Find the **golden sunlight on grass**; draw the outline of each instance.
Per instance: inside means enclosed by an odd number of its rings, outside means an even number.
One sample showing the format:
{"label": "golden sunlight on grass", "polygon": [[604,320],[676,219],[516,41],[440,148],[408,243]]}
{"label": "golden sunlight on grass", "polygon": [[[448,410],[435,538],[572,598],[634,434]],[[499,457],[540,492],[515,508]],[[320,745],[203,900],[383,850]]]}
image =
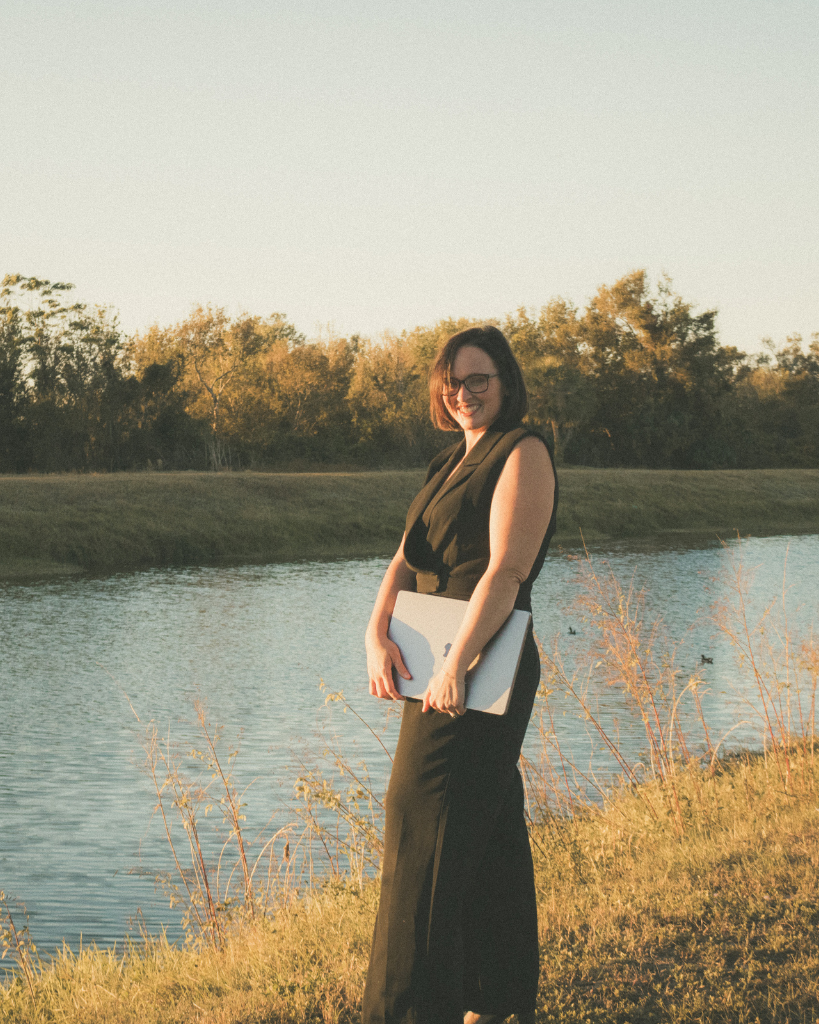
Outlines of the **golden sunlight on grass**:
{"label": "golden sunlight on grass", "polygon": [[[391,554],[400,540],[406,509],[423,480],[422,470],[359,473],[157,473],[0,478],[0,579],[85,570],[107,572],[146,566],[278,561]],[[560,472],[561,496],[556,542],[578,545],[581,531],[590,543],[622,538],[707,537],[813,531],[819,528],[819,470],[676,471],[565,469]]]}
{"label": "golden sunlight on grass", "polygon": [[[819,766],[795,752],[794,767],[805,783],[785,793],[771,759],[741,756],[720,763],[715,775],[689,773],[679,784],[690,827],[681,840],[671,817],[651,818],[640,795],[626,790],[603,811],[552,820],[533,829],[541,936],[541,979],[538,1019],[543,1024],[666,1022],[672,1024],[814,1022],[819,1001],[819,816],[815,808]],[[362,887],[335,885],[280,910],[273,919],[236,927],[221,952],[208,945],[183,950],[158,939],[117,952],[86,950],[77,957],[65,951],[36,976],[33,999],[21,978],[0,990],[0,1020],[7,1024],[35,1024],[54,1021],[156,1024],[160,1022],[282,1022],[352,1022],[358,1020],[377,895],[376,882]]]}

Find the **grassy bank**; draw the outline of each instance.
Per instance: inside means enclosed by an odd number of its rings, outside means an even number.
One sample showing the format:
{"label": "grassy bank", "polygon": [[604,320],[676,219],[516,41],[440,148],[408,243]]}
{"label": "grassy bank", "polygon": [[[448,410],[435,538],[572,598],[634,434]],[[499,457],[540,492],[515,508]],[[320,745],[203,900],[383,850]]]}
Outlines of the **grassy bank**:
{"label": "grassy bank", "polygon": [[[814,1024],[819,1008],[819,816],[816,811],[817,767],[810,751],[792,756],[792,785],[785,790],[772,758],[744,757],[720,762],[716,773],[690,771],[678,784],[685,811],[684,835],[670,816],[655,820],[646,814],[646,794],[626,790],[605,809],[540,825],[533,832],[541,935],[541,977],[538,1022],[621,1024],[705,1024],[709,1022]],[[352,1022],[358,1020],[377,892],[373,883],[362,890],[335,888],[281,911],[273,920],[236,929],[224,950],[175,948],[159,940],[118,953],[87,950],[78,955],[63,953],[35,979],[33,997],[21,979],[0,990],[0,1020],[9,1024],[45,1022],[264,1022]]]}
{"label": "grassy bank", "polygon": [[[365,473],[232,474],[162,473],[0,478],[0,577],[84,570],[103,572],[153,565],[280,561],[391,554],[400,538],[406,509],[423,479],[423,471],[388,471]],[[579,544],[581,530],[590,543],[630,538],[670,538],[685,535],[705,537],[818,531],[819,527],[819,470],[665,471],[567,469],[561,472],[561,504],[556,541],[565,545]]]}

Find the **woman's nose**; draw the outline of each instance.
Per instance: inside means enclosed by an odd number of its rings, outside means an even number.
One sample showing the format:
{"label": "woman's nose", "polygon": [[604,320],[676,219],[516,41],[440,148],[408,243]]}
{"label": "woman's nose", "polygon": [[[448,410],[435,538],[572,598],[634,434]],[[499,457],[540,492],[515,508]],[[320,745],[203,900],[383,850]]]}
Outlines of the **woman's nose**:
{"label": "woman's nose", "polygon": [[464,399],[468,399],[471,394],[467,388],[465,382],[462,381],[455,395],[456,399],[462,400],[462,394]]}

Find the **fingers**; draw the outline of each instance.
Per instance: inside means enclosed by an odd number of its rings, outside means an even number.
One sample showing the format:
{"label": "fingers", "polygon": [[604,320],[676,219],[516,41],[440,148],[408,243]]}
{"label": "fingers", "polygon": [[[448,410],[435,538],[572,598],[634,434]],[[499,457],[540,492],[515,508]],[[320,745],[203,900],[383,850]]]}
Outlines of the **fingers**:
{"label": "fingers", "polygon": [[422,713],[431,710],[448,714],[453,717],[460,717],[464,715],[466,710],[464,703],[464,699],[459,687],[455,688],[454,692],[446,686],[442,688],[433,684],[436,682],[433,678],[423,696]]}
{"label": "fingers", "polygon": [[463,707],[438,707],[430,700],[428,695],[425,695],[422,710],[424,712],[431,710],[441,713],[449,714],[453,718],[458,717],[462,717],[467,710]]}
{"label": "fingers", "polygon": [[396,670],[404,679],[411,680],[412,676],[406,667],[401,656],[400,652],[396,647],[397,656],[394,660],[394,666]]}
{"label": "fingers", "polygon": [[383,679],[370,679],[370,694],[380,698],[396,700],[404,700],[403,695],[399,693],[391,679],[387,680]]}
{"label": "fingers", "polygon": [[398,690],[395,685],[392,673],[390,671],[387,682],[387,686],[385,687],[386,693],[383,695],[394,700],[404,700],[403,695]]}
{"label": "fingers", "polygon": [[387,640],[384,650],[384,654],[388,658],[390,673],[393,669],[401,676],[405,679],[411,679],[413,678],[410,672],[403,663],[403,659],[401,656],[401,650],[397,643],[391,640]]}
{"label": "fingers", "polygon": [[396,688],[392,671],[392,664],[378,669],[370,674],[369,685],[370,694],[380,698],[395,700],[403,700],[405,699]]}
{"label": "fingers", "polygon": [[399,647],[392,641],[388,639],[382,641],[368,643],[368,669],[370,694],[380,698],[395,700],[405,700],[403,696],[398,690],[395,684],[394,671],[407,680],[413,678],[404,663]]}

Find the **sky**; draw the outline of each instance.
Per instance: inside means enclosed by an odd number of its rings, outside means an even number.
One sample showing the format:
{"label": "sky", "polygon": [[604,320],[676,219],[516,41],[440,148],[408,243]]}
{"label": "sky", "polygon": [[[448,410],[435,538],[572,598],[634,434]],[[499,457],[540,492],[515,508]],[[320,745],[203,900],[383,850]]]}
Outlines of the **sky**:
{"label": "sky", "polygon": [[812,0],[243,0],[4,0],[0,4],[0,92],[4,96],[0,156],[0,271],[75,283],[75,299],[114,307],[127,333],[180,321],[199,303],[223,306],[230,315],[283,313],[309,337],[396,332],[450,317],[499,317],[522,306],[535,309],[560,295],[583,307],[599,287],[643,267],[655,281],[663,273],[695,311],[716,308],[721,342],[756,352],[762,338],[819,332],[819,3]]}

